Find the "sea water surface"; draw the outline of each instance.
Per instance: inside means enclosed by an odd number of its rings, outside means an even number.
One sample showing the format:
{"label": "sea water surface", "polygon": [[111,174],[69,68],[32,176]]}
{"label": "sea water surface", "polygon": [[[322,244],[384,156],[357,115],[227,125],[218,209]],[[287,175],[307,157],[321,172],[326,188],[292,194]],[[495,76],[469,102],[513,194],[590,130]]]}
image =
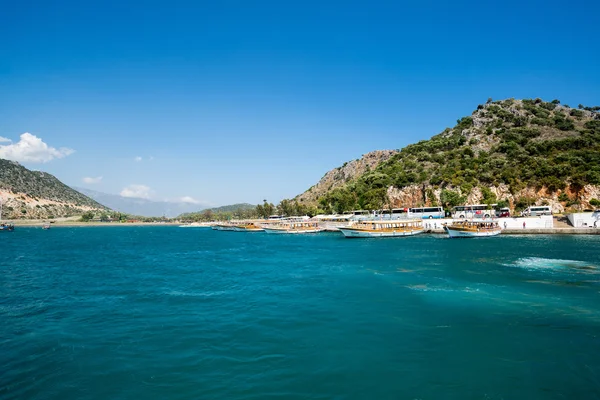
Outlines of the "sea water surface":
{"label": "sea water surface", "polygon": [[450,240],[441,235],[423,235],[405,238],[347,240],[341,234],[275,235],[166,227],[120,227],[20,228],[0,235],[0,399],[583,399],[600,398],[600,236],[501,236],[493,238]]}

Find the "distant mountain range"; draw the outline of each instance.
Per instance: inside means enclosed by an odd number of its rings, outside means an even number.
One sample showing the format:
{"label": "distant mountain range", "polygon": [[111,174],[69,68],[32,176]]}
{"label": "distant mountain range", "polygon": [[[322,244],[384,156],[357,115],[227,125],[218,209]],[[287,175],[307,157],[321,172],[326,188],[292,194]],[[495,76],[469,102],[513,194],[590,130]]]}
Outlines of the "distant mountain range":
{"label": "distant mountain range", "polygon": [[236,203],[238,204],[229,205],[213,208],[207,209],[214,213],[219,213],[232,212],[250,210],[254,210],[257,206],[252,204],[246,203]]}
{"label": "distant mountain range", "polygon": [[164,216],[170,218],[177,216],[183,213],[197,212],[205,209],[208,205],[179,202],[153,201],[141,198],[124,197],[119,195],[105,193],[83,188],[73,187],[77,191],[114,210],[129,214],[150,217],[160,217]]}
{"label": "distant mountain range", "polygon": [[[97,214],[111,210],[138,216],[153,217],[164,217],[172,218],[182,214],[191,213],[197,213],[207,208],[209,204],[196,204],[184,202],[154,201],[141,198],[131,198],[113,194],[109,194],[83,188],[67,186],[52,175],[41,171],[32,171],[13,161],[0,159],[0,200],[2,204],[2,219],[49,219],[74,216],[90,211]],[[248,204],[236,204],[236,205],[214,208],[212,212],[221,212],[256,207]]]}
{"label": "distant mountain range", "polygon": [[238,218],[256,218],[256,206],[248,203],[238,203],[236,204],[230,205],[207,209],[197,212],[184,213],[178,216],[179,219],[197,221],[204,221],[216,219],[231,218],[231,217]]}

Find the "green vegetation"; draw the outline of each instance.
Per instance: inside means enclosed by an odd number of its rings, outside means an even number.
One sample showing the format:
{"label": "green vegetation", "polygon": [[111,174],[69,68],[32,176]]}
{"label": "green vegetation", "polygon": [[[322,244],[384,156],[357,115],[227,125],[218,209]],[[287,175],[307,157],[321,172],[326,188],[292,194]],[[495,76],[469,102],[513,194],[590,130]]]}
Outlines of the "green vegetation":
{"label": "green vegetation", "polygon": [[[568,186],[576,191],[587,184],[600,185],[600,114],[593,108],[579,107],[587,112],[561,106],[559,101],[545,102],[540,99],[490,101],[479,107],[471,116],[459,119],[455,127],[426,140],[407,146],[375,168],[319,197],[318,205],[323,211],[340,213],[354,209],[378,209],[387,207],[389,201],[387,193],[389,187],[403,188],[414,184],[431,189],[442,189],[440,199],[443,206],[448,207],[466,202],[467,194],[477,187],[482,191],[484,203],[492,204],[498,200],[489,187],[505,184],[513,194],[527,187],[539,189],[545,187],[551,192],[563,190]],[[516,202],[520,207],[536,203],[531,199],[523,198]],[[427,196],[430,203],[435,197]]]}
{"label": "green vegetation", "polygon": [[200,222],[219,221],[225,221],[233,219],[249,219],[258,217],[257,211],[255,206],[247,203],[242,203],[238,204],[230,205],[210,209],[206,209],[198,212],[180,214],[176,219],[184,221]]}
{"label": "green vegetation", "polygon": [[246,219],[267,218],[272,215],[295,216],[299,216],[306,215],[313,216],[324,211],[312,206],[307,206],[295,200],[284,199],[276,206],[266,200],[261,204],[255,206],[245,203],[204,210],[199,212],[182,214],[176,218],[183,221],[205,222],[216,221],[222,221]]}
{"label": "green vegetation", "polygon": [[441,198],[442,206],[447,209],[450,209],[455,206],[463,204],[466,200],[466,196],[462,196],[457,192],[451,190],[443,189],[440,198]]}
{"label": "green vegetation", "polygon": [[94,213],[92,212],[87,212],[83,214],[82,213],[81,220],[83,222],[87,222],[91,221],[94,217]]}
{"label": "green vegetation", "polygon": [[562,202],[566,202],[569,201],[569,198],[566,192],[562,192],[558,197],[558,200]]}

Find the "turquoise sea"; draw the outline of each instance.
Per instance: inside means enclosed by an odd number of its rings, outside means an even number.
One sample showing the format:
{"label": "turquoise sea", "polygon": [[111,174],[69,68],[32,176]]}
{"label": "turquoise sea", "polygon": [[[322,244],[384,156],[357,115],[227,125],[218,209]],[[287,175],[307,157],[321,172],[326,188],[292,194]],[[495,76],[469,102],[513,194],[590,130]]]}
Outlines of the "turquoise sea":
{"label": "turquoise sea", "polygon": [[345,239],[339,234],[271,235],[161,226],[145,227],[18,228],[12,233],[0,233],[0,399],[600,399],[600,236],[501,236],[493,238],[454,240],[438,235],[383,239]]}

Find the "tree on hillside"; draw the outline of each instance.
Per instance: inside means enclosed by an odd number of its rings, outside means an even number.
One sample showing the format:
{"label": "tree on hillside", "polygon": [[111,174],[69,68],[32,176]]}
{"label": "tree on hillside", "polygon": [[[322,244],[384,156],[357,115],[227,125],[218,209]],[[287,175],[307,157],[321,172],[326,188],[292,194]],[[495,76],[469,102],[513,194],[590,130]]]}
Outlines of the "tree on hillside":
{"label": "tree on hillside", "polygon": [[492,192],[489,188],[486,187],[482,187],[481,190],[483,197],[482,202],[487,205],[490,206],[491,204],[495,204],[497,202],[497,198],[496,194]]}
{"label": "tree on hillside", "polygon": [[353,210],[357,207],[357,198],[355,192],[346,187],[341,188],[336,188],[319,199],[319,203],[327,213],[335,213],[342,214],[345,212]]}
{"label": "tree on hillside", "polygon": [[294,203],[287,199],[283,199],[276,208],[279,215],[283,215],[287,217],[295,215],[295,208]]}
{"label": "tree on hillside", "polygon": [[263,204],[261,205],[257,205],[256,209],[256,213],[257,213],[259,217],[267,218],[272,215],[275,209],[275,207],[272,203],[268,203],[267,200],[263,200]]}
{"label": "tree on hillside", "polygon": [[206,221],[210,221],[213,219],[214,215],[214,214],[211,209],[206,209],[208,210],[203,211],[202,216],[202,220]]}
{"label": "tree on hillside", "polygon": [[368,191],[362,195],[359,199],[359,205],[361,205],[361,208],[367,210],[379,210],[384,209],[385,205],[389,203],[389,199],[387,193],[387,188],[376,188]]}
{"label": "tree on hillside", "polygon": [[450,209],[455,206],[463,204],[466,200],[466,196],[462,196],[457,192],[451,190],[443,189],[440,196],[440,200],[445,209]]}
{"label": "tree on hillside", "polygon": [[94,213],[90,211],[85,213],[81,215],[81,221],[86,222],[88,222],[94,218]]}

